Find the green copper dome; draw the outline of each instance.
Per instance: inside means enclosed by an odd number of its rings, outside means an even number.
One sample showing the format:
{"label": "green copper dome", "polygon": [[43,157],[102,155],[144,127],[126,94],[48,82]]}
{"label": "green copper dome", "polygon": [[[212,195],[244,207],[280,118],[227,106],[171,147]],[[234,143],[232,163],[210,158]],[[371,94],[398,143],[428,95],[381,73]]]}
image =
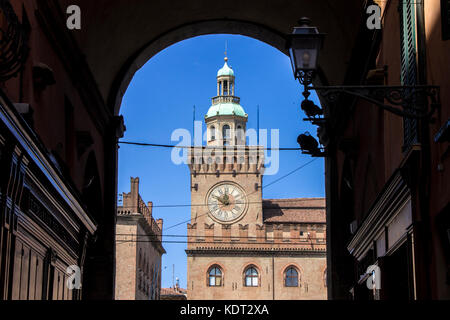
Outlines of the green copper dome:
{"label": "green copper dome", "polygon": [[205,118],[209,118],[211,117],[225,115],[232,115],[244,117],[248,117],[244,110],[242,106],[240,104],[232,103],[220,103],[211,106]]}
{"label": "green copper dome", "polygon": [[218,71],[217,76],[217,77],[222,76],[234,76],[234,72],[228,65],[226,60],[225,63],[223,67]]}

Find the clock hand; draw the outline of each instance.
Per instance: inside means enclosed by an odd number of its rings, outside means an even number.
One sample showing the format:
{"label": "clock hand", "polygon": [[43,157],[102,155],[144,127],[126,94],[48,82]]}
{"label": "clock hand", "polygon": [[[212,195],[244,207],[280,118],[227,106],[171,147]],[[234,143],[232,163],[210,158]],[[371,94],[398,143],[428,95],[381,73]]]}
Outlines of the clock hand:
{"label": "clock hand", "polygon": [[223,204],[225,204],[221,197],[218,197],[214,195],[212,196],[215,198]]}
{"label": "clock hand", "polygon": [[224,202],[225,205],[229,205],[230,204],[229,197],[226,193],[223,198]]}

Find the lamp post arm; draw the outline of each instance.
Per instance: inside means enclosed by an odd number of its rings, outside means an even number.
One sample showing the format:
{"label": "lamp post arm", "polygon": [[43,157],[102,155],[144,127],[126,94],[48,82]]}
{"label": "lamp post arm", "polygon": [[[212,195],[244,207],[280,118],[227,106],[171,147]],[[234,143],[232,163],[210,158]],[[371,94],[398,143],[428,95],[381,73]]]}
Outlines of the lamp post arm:
{"label": "lamp post arm", "polygon": [[[364,100],[374,104],[387,111],[402,117],[421,119],[431,117],[435,110],[440,107],[440,92],[438,86],[417,85],[419,86],[327,86],[305,87],[306,91],[314,90],[320,94],[326,101],[332,103],[337,101],[340,94],[347,94]],[[428,99],[431,107],[429,112],[426,111]],[[415,105],[422,105],[426,108],[415,107]],[[399,106],[404,109],[402,110],[393,106]],[[390,104],[384,104],[385,100]]]}

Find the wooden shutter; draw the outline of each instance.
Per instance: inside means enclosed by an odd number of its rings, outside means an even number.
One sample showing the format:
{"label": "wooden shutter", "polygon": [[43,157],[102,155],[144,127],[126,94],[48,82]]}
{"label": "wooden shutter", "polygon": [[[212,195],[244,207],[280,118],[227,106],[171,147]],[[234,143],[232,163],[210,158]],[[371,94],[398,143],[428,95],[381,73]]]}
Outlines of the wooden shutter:
{"label": "wooden shutter", "polygon": [[11,300],[40,300],[42,299],[44,275],[44,258],[33,247],[26,244],[20,238],[16,238],[14,250],[13,269],[11,295]]}
{"label": "wooden shutter", "polygon": [[[408,86],[417,85],[417,72],[416,49],[416,19],[415,4],[414,0],[404,0],[399,4],[401,39],[401,79],[402,85]],[[417,119],[408,118],[404,118],[404,151],[413,144],[418,142],[418,126]]]}
{"label": "wooden shutter", "polygon": [[22,268],[23,246],[22,242],[18,239],[16,239],[14,255],[13,269],[12,286],[12,292],[11,299],[14,300],[20,300],[21,280]]}

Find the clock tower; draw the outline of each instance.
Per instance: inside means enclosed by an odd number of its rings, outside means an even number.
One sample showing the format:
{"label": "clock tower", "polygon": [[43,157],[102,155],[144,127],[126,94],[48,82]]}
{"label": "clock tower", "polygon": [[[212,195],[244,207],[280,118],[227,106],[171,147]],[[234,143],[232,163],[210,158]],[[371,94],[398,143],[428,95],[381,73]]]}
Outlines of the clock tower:
{"label": "clock tower", "polygon": [[190,172],[191,206],[191,219],[188,225],[187,266],[187,298],[197,300],[210,299],[214,300],[225,299],[326,299],[326,289],[323,283],[323,276],[325,268],[325,212],[323,199],[262,199],[262,179],[264,171],[264,148],[247,145],[246,128],[248,117],[235,93],[235,75],[226,58],[224,65],[217,73],[217,92],[205,117],[207,132],[206,146],[190,147],[188,158]]}
{"label": "clock tower", "polygon": [[233,69],[228,66],[228,59],[225,57],[225,65],[217,72],[217,96],[212,98],[212,104],[205,116],[205,121],[207,129],[207,147],[194,147],[189,154],[191,178],[191,226],[196,228],[195,237],[205,239],[205,244],[210,244],[215,240],[206,235],[211,234],[218,240],[228,233],[232,236],[239,236],[240,230],[248,230],[249,236],[256,236],[256,229],[258,224],[262,225],[262,176],[264,168],[264,154],[260,147],[246,145],[246,125],[248,117],[240,103],[240,98],[235,95],[235,77]]}

